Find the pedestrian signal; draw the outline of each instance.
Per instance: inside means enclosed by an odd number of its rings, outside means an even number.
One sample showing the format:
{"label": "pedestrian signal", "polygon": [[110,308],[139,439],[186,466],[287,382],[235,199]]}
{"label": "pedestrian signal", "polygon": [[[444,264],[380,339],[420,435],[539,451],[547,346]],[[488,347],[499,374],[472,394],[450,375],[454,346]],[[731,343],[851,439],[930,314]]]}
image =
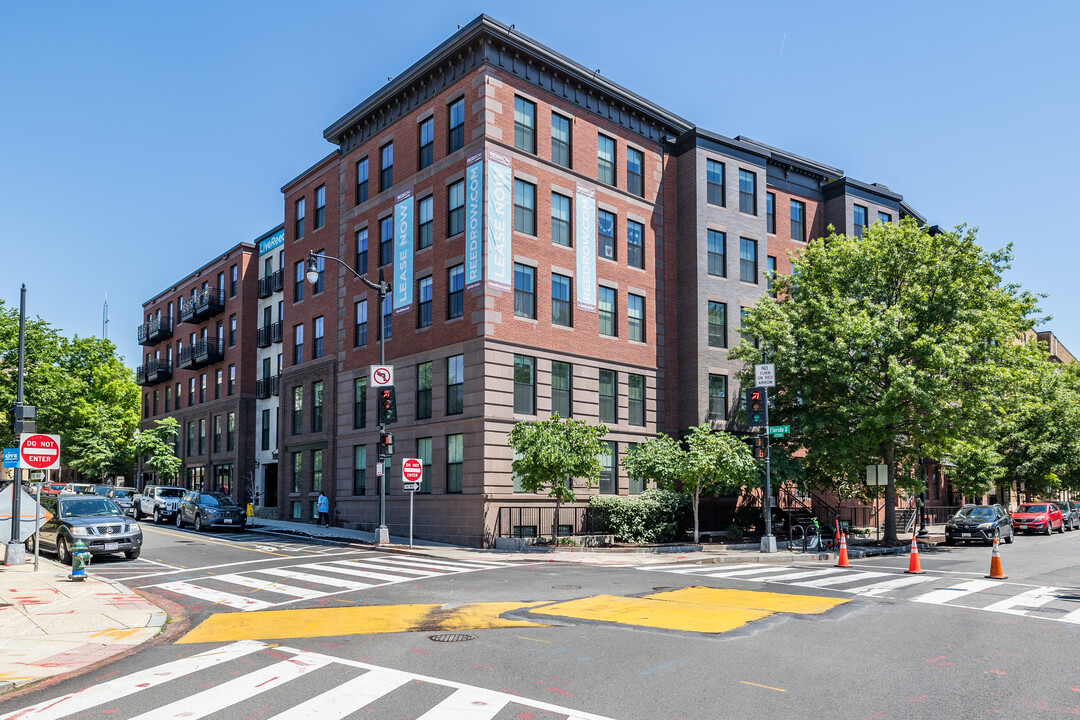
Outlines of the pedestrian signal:
{"label": "pedestrian signal", "polygon": [[765,460],[769,459],[769,444],[767,436],[755,436],[751,439],[753,443],[752,447],[753,457],[759,460]]}

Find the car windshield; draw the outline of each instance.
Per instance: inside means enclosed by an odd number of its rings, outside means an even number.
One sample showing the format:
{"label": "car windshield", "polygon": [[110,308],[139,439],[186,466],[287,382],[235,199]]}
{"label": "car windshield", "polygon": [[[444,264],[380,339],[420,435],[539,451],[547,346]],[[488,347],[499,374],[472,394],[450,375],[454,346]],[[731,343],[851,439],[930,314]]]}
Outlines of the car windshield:
{"label": "car windshield", "polygon": [[57,491],[61,491],[67,486],[63,484],[51,484],[47,486],[50,490]]}
{"label": "car windshield", "polygon": [[128,490],[119,489],[112,491],[112,498],[127,498],[131,497],[132,493]]}
{"label": "car windshield", "polygon": [[962,508],[957,514],[957,518],[967,518],[981,520],[992,520],[995,516],[994,509],[989,507],[970,506]]}
{"label": "car windshield", "polygon": [[202,493],[200,496],[200,504],[207,506],[218,506],[231,507],[236,506],[235,501],[229,496],[222,493]]}
{"label": "car windshield", "polygon": [[1039,504],[1035,505],[1022,505],[1017,508],[1017,513],[1043,513],[1047,512],[1047,506],[1044,504]]}
{"label": "car windshield", "polygon": [[108,494],[108,493],[111,488],[107,486],[95,486],[94,490],[96,494],[104,496]]}
{"label": "car windshield", "polygon": [[73,498],[60,500],[61,517],[108,516],[113,516],[122,514],[114,503],[107,498],[95,497],[88,497],[84,498]]}
{"label": "car windshield", "polygon": [[157,492],[158,497],[169,498],[179,498],[183,496],[184,492],[183,488],[160,488]]}

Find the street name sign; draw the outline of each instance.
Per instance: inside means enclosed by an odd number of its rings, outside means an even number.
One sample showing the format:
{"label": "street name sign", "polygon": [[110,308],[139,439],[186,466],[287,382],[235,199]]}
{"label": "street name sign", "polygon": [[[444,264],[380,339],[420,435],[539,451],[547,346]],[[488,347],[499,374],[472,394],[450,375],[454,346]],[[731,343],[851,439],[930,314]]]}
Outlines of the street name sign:
{"label": "street name sign", "polygon": [[414,492],[419,490],[420,483],[416,482],[404,482],[403,487],[404,491],[409,492]]}
{"label": "street name sign", "polygon": [[769,426],[769,435],[772,437],[782,437],[790,432],[790,425],[780,425],[776,426]]}
{"label": "street name sign", "polygon": [[23,469],[39,470],[60,469],[60,437],[56,435],[49,435],[37,433],[33,434],[24,433],[20,436],[19,459],[19,467]]}
{"label": "street name sign", "polygon": [[870,465],[866,466],[866,484],[869,486],[882,486],[887,485],[887,478],[888,466],[885,464],[879,464],[875,465]]}
{"label": "street name sign", "polygon": [[775,364],[770,363],[766,364],[755,364],[755,385],[759,387],[775,387]]}
{"label": "street name sign", "polygon": [[371,365],[369,382],[372,387],[384,387],[394,385],[394,374],[392,365]]}

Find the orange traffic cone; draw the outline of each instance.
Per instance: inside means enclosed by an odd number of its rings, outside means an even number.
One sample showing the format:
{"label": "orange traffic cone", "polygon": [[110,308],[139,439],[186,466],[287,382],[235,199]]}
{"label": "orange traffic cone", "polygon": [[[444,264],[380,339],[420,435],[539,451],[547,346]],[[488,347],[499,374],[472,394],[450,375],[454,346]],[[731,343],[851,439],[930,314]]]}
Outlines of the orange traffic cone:
{"label": "orange traffic cone", "polygon": [[921,568],[921,564],[919,558],[919,552],[917,542],[915,537],[913,537],[910,553],[909,569],[905,572],[909,574],[924,574],[924,572]]}
{"label": "orange traffic cone", "polygon": [[993,548],[991,562],[990,574],[984,577],[990,579],[1007,579],[1003,572],[999,549],[998,539],[996,537],[993,542]]}
{"label": "orange traffic cone", "polygon": [[840,542],[838,560],[836,567],[851,567],[848,557],[846,542],[846,536],[843,534],[840,535]]}

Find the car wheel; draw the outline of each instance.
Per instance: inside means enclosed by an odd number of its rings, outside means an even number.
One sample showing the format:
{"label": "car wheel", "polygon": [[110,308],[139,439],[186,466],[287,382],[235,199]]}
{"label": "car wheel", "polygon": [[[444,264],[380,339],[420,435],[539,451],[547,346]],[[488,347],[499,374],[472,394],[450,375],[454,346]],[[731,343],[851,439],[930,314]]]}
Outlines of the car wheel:
{"label": "car wheel", "polygon": [[1014,533],[1010,527],[1007,537],[1005,537],[1004,542],[1007,544],[1012,544],[1014,539]]}
{"label": "car wheel", "polygon": [[1000,542],[1001,536],[1000,528],[996,528],[993,535],[991,539],[988,544],[992,546],[995,540]]}
{"label": "car wheel", "polygon": [[140,507],[136,505],[133,510],[133,515],[136,521],[140,520],[142,519],[142,515]]}
{"label": "car wheel", "polygon": [[1063,520],[1062,523],[1059,525],[1058,530],[1059,534],[1064,534],[1065,530],[1065,524]]}
{"label": "car wheel", "polygon": [[129,551],[125,551],[125,557],[130,560],[136,559],[140,556],[141,548],[132,550]]}
{"label": "car wheel", "polygon": [[1048,521],[1047,522],[1044,532],[1045,535],[1049,536],[1051,535],[1053,531],[1052,522]]}
{"label": "car wheel", "polygon": [[57,541],[57,553],[60,563],[66,565],[70,565],[72,560],[71,554],[68,547],[68,542],[66,538],[61,535]]}
{"label": "car wheel", "polygon": [[182,529],[184,527],[183,523],[182,514],[178,509],[176,516],[175,522],[178,529]]}
{"label": "car wheel", "polygon": [[155,508],[153,514],[153,520],[154,524],[161,524],[162,517],[159,509]]}
{"label": "car wheel", "polygon": [[201,532],[203,529],[201,518],[201,515],[197,514],[196,513],[194,521],[194,530],[197,532]]}
{"label": "car wheel", "polygon": [[26,554],[30,555],[34,554],[34,549],[36,538],[36,534],[31,534],[26,540],[24,544]]}

